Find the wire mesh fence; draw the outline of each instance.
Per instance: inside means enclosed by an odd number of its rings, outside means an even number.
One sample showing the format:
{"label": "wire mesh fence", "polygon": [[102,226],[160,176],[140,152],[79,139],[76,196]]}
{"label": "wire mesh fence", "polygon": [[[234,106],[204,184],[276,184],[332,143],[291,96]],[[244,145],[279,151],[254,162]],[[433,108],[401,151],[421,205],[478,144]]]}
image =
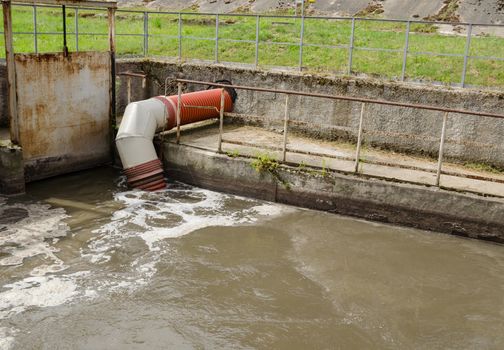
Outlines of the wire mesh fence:
{"label": "wire mesh fence", "polygon": [[[269,15],[184,13],[117,10],[116,15],[116,44],[118,57],[154,56],[171,57],[181,60],[200,60],[217,63],[233,63],[265,68],[280,67],[309,72],[328,72],[346,75],[364,75],[402,81],[431,82],[455,86],[476,86],[498,88],[504,88],[504,26],[484,24],[454,23],[339,17],[305,17]],[[61,49],[63,26],[60,7],[51,6],[15,5],[13,12],[14,48],[16,52],[53,52]],[[101,9],[89,9],[67,8],[66,21],[68,44],[70,51],[107,50],[107,13]]]}

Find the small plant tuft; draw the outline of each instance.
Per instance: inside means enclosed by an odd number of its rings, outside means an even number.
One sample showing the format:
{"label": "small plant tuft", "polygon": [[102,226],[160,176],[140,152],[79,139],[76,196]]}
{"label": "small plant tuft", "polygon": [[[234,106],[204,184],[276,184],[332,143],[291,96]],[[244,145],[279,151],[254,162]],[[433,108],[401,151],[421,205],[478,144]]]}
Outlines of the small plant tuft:
{"label": "small plant tuft", "polygon": [[250,166],[260,173],[269,173],[288,190],[292,189],[290,185],[286,180],[282,178],[278,172],[279,163],[276,159],[272,158],[269,154],[265,153],[259,153],[253,161]]}
{"label": "small plant tuft", "polygon": [[252,161],[251,165],[258,173],[266,172],[275,173],[279,165],[279,163],[268,154],[264,153],[260,153],[256,155],[256,158]]}
{"label": "small plant tuft", "polygon": [[240,154],[238,150],[231,150],[233,151],[228,151],[227,150],[226,155],[231,158],[235,158],[240,156]]}

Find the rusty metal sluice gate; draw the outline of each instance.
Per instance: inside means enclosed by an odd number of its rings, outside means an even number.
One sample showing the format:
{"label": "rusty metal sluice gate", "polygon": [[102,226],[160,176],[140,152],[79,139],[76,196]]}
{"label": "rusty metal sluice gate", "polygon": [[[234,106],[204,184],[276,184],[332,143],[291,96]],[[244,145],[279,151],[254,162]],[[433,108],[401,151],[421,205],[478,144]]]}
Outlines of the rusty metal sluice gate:
{"label": "rusty metal sluice gate", "polygon": [[[24,166],[24,177],[27,182],[47,177],[93,167],[110,161],[113,129],[115,125],[115,13],[116,1],[43,0],[2,0],[8,87],[8,106],[10,139],[11,143],[22,148],[22,155]],[[12,3],[33,5],[42,4],[61,7],[63,27],[61,52],[52,53],[34,53],[22,54],[13,52]],[[108,14],[108,51],[68,52],[65,14],[67,5],[82,8],[105,8]]]}

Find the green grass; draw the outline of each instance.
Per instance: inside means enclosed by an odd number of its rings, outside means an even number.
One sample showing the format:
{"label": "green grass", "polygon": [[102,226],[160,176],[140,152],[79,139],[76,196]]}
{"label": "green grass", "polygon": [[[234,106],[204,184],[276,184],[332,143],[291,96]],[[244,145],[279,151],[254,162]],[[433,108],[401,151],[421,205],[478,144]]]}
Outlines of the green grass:
{"label": "green grass", "polygon": [[[465,36],[443,35],[436,33],[434,25],[412,24],[409,40],[409,55],[407,61],[406,78],[412,80],[434,81],[445,83],[460,83],[463,66],[463,57],[436,57],[427,53],[464,54],[466,42]],[[365,74],[381,78],[396,79],[401,76],[406,24],[392,22],[356,21],[352,70],[354,74]],[[302,60],[304,70],[310,72],[332,72],[344,74],[348,71],[348,65],[351,24],[349,20],[333,19],[323,20],[306,18],[305,22],[303,55]],[[281,66],[299,66],[301,22],[300,18],[261,18],[260,22],[260,43],[258,49],[258,63],[260,67]],[[254,64],[256,53],[256,17],[220,15],[218,54],[219,61]],[[182,35],[196,38],[182,40],[182,59],[215,60],[215,40],[207,40],[215,37],[215,16],[192,15],[183,13]],[[171,57],[178,56],[178,15],[149,13],[149,55]],[[143,14],[118,11],[116,19],[116,46],[118,56],[143,55],[144,50],[143,25]],[[108,46],[106,12],[79,10],[79,50],[106,50]],[[479,59],[470,59],[468,63],[466,83],[481,86],[504,87],[504,61]],[[504,38],[486,35],[472,37],[470,55],[504,57]],[[37,32],[62,32],[61,10],[39,7],[37,14]],[[15,32],[34,32],[32,8],[13,6],[13,27]],[[56,35],[39,34],[37,40],[39,52],[49,52],[60,51],[62,47],[62,38],[60,34]],[[34,52],[34,34],[18,34],[14,36],[14,52]],[[69,50],[75,50],[75,13],[69,9],[66,16]],[[398,52],[369,51],[364,48],[379,48]],[[250,42],[238,43],[231,40],[245,40]],[[83,35],[87,32],[102,35]],[[4,57],[4,49],[0,53]],[[3,45],[3,35],[0,44]]]}

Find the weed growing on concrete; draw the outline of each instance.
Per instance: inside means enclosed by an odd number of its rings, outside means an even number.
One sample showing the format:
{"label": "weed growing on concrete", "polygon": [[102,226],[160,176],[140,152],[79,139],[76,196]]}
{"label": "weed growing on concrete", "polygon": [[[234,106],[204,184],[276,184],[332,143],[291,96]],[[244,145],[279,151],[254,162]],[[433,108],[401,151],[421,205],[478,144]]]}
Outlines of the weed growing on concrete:
{"label": "weed growing on concrete", "polygon": [[303,160],[302,162],[298,164],[298,170],[301,171],[305,171],[307,166],[307,165]]}
{"label": "weed growing on concrete", "polygon": [[504,170],[503,169],[499,169],[493,166],[487,164],[481,163],[464,163],[464,167],[474,170],[485,172],[496,174],[503,174]]}
{"label": "weed growing on concrete", "polygon": [[256,158],[252,161],[251,165],[257,172],[262,173],[269,173],[288,190],[290,190],[290,184],[286,180],[282,178],[278,172],[279,163],[276,159],[272,158],[269,154],[265,153],[257,153]]}
{"label": "weed growing on concrete", "polygon": [[322,158],[322,167],[321,172],[320,172],[323,177],[326,177],[328,174],[327,170],[327,166],[326,159],[324,158]]}
{"label": "weed growing on concrete", "polygon": [[256,171],[260,173],[264,172],[268,172],[272,173],[276,171],[279,165],[278,161],[272,158],[269,154],[265,153],[259,153],[255,156],[257,157],[252,161],[251,165]]}
{"label": "weed growing on concrete", "polygon": [[233,151],[228,151],[227,150],[226,155],[231,158],[235,158],[240,156],[240,152],[239,154],[238,150],[231,150]]}

